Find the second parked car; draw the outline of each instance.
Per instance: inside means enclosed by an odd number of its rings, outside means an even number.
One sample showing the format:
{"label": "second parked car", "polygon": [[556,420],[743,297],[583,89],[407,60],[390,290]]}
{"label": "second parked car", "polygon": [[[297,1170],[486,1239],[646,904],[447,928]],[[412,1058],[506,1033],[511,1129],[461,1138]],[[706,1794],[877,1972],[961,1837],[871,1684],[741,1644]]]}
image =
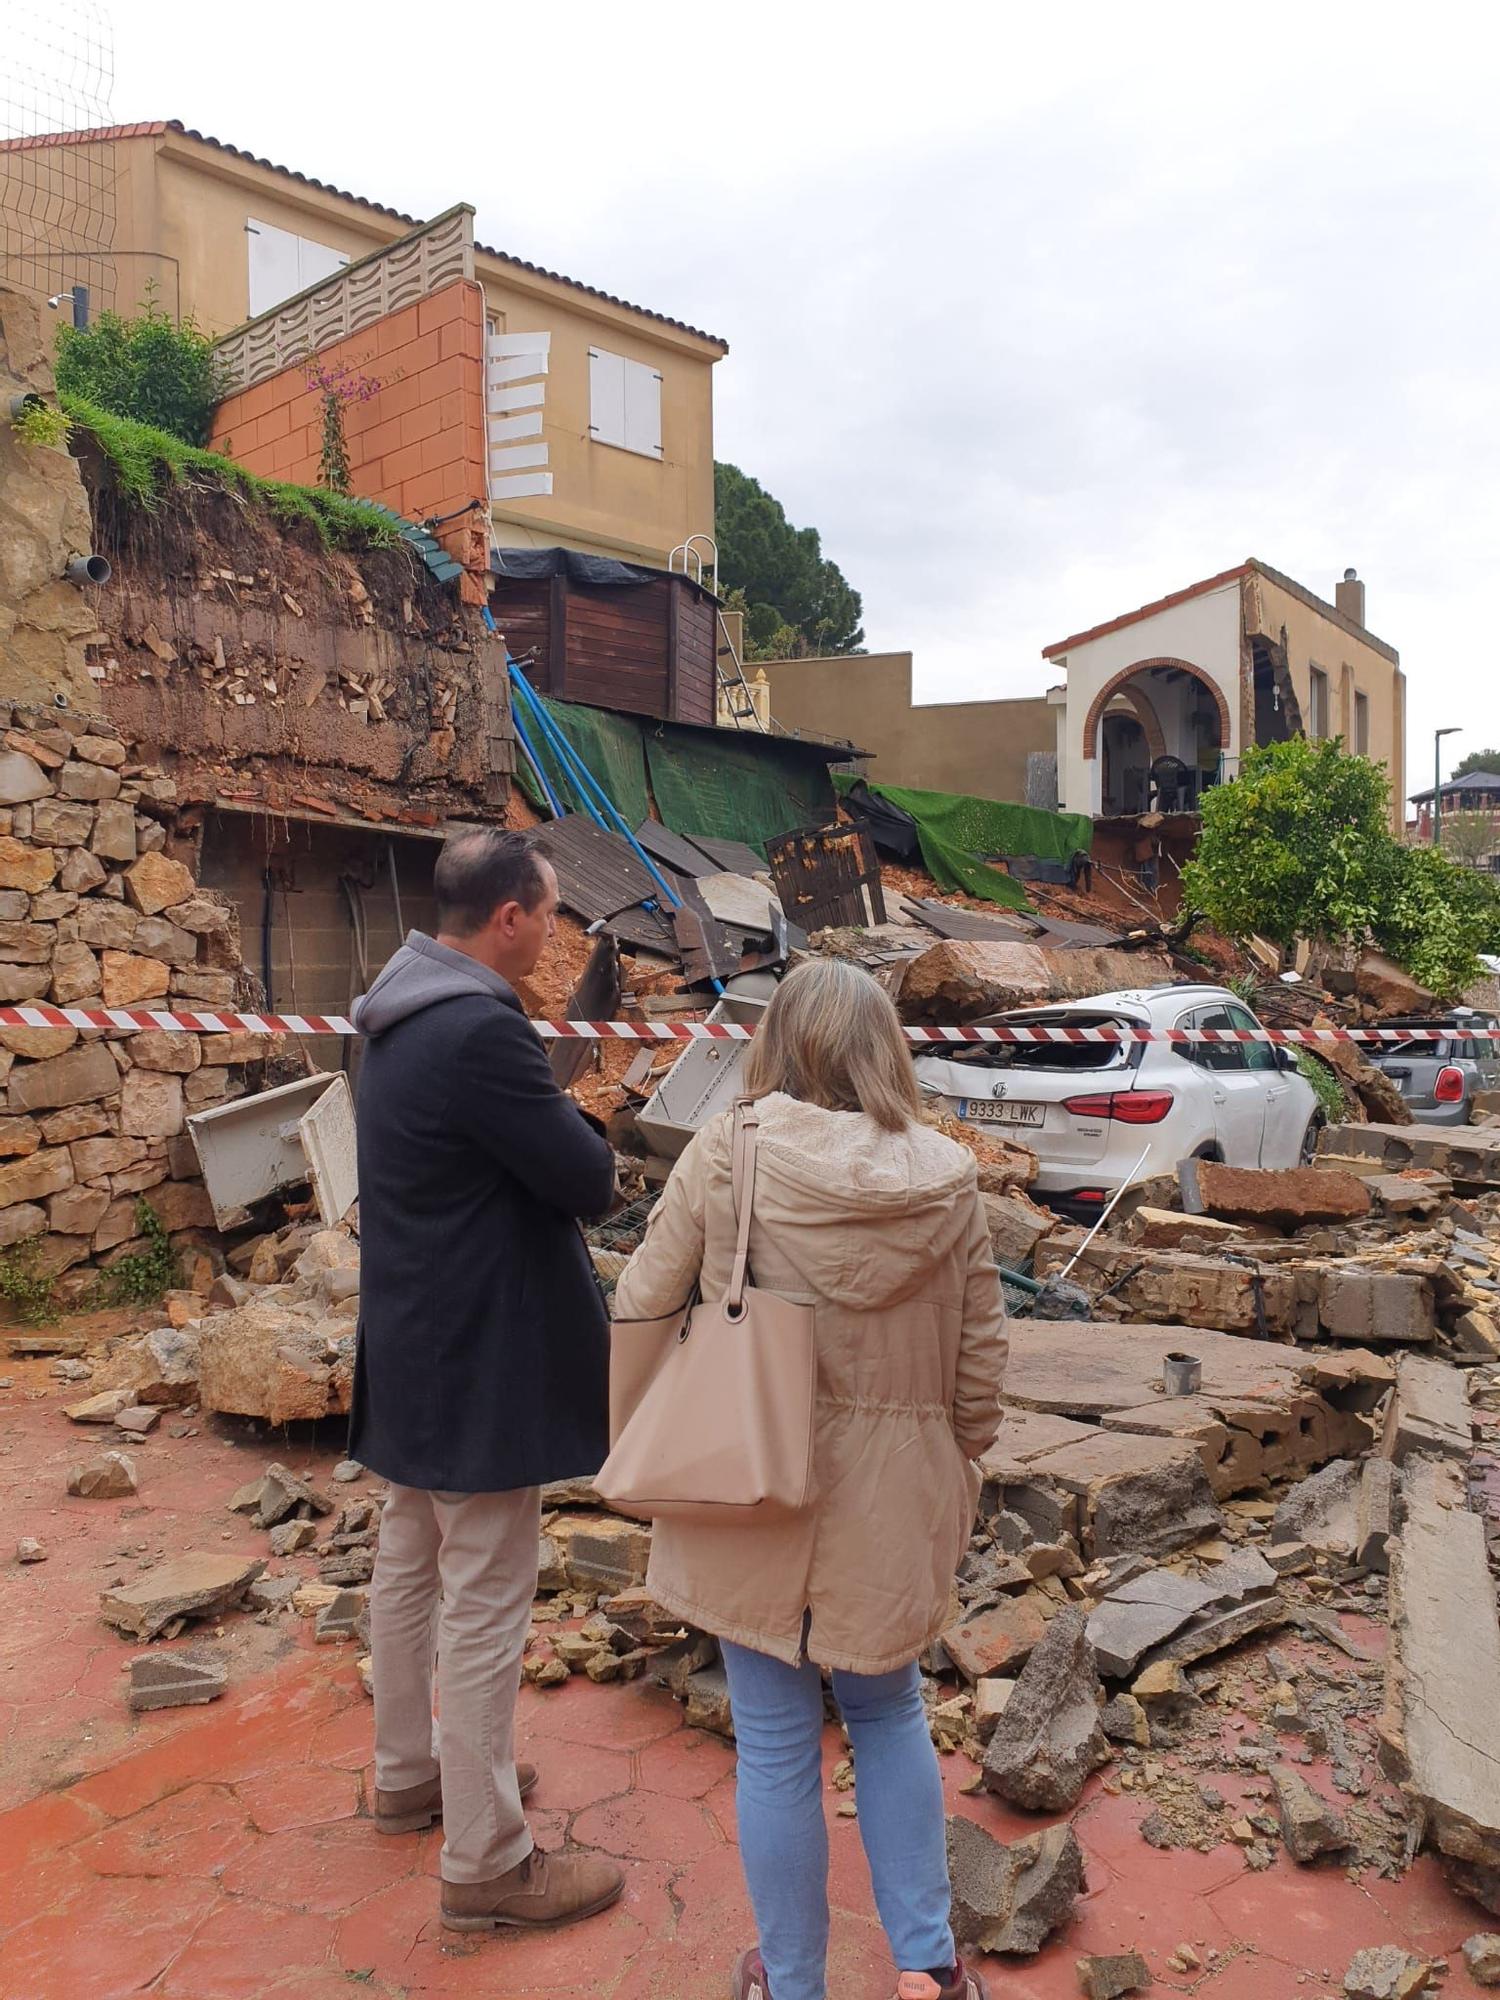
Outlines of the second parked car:
{"label": "second parked car", "polygon": [[[1265,1041],[1221,1043],[983,1043],[920,1054],[915,1067],[921,1087],[966,1121],[1010,1133],[1037,1152],[1041,1168],[1032,1192],[1051,1206],[1081,1218],[1095,1217],[1122,1184],[1173,1171],[1185,1156],[1211,1157],[1235,1166],[1288,1167],[1312,1156],[1320,1117],[1317,1100],[1290,1050]],[[1085,1001],[999,1015],[989,1025],[1101,1028],[1260,1030],[1258,1019],[1230,991],[1208,984],[1119,991]]]}
{"label": "second parked car", "polygon": [[1382,1023],[1382,1027],[1429,1032],[1411,1034],[1410,1039],[1367,1045],[1363,1053],[1394,1082],[1418,1123],[1461,1125],[1471,1122],[1476,1091],[1500,1089],[1500,1043],[1475,1034],[1474,1029],[1495,1027],[1496,1016],[1467,1009],[1456,1009],[1447,1013]]}

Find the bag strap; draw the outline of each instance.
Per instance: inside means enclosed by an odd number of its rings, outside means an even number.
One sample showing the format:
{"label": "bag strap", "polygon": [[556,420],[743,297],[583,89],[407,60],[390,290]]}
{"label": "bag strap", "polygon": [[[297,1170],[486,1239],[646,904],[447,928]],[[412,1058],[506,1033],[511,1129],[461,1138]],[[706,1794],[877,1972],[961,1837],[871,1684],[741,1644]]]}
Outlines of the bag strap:
{"label": "bag strap", "polygon": [[726,1303],[733,1314],[741,1312],[748,1275],[750,1231],[752,1218],[758,1147],[758,1110],[753,1102],[743,1101],[735,1106],[731,1173],[733,1202],[737,1223],[736,1246]]}

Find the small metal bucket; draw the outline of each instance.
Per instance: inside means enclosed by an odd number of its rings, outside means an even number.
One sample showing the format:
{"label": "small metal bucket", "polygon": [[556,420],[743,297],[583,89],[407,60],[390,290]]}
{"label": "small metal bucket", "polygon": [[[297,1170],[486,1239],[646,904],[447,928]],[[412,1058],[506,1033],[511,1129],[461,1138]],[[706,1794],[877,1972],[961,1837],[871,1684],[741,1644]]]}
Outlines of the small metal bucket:
{"label": "small metal bucket", "polygon": [[1164,1356],[1163,1383],[1165,1393],[1171,1396],[1184,1396],[1196,1394],[1200,1390],[1202,1382],[1202,1363],[1199,1358],[1183,1352],[1170,1352]]}

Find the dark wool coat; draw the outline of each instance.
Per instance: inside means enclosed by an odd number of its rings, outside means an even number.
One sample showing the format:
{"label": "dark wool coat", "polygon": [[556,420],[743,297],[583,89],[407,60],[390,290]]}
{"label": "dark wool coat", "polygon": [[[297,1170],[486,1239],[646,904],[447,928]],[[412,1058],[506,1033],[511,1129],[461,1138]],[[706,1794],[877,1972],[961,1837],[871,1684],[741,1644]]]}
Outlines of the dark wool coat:
{"label": "dark wool coat", "polygon": [[[539,1038],[507,985],[491,972],[469,981],[449,970],[438,997],[380,1027],[379,984],[368,997],[357,1115],[361,1251],[361,1309],[350,1431],[350,1455],[382,1477],[411,1487],[468,1493],[516,1489],[595,1473],[607,1450],[608,1320],[577,1220],[606,1212],[615,1187],[613,1150],[556,1084]],[[422,952],[426,971],[460,956],[416,935],[403,952]]]}

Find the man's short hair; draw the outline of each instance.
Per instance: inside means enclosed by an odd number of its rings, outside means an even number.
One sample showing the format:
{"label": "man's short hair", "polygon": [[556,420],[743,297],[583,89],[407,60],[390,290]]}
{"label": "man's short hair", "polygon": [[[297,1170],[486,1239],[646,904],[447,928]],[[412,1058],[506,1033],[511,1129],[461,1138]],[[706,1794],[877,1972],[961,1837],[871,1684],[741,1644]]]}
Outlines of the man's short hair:
{"label": "man's short hair", "polygon": [[525,833],[505,829],[483,828],[456,833],[445,842],[435,867],[434,884],[439,930],[460,937],[472,936],[488,923],[497,909],[509,902],[516,902],[528,913],[536,907],[546,889],[536,853]]}

